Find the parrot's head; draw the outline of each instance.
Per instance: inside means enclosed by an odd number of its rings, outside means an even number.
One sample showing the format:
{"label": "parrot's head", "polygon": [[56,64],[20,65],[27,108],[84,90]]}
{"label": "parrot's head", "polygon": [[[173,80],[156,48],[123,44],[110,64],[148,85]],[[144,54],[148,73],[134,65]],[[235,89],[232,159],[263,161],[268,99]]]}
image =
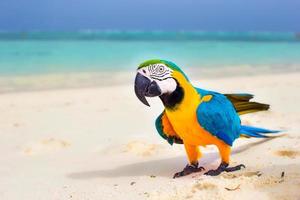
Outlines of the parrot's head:
{"label": "parrot's head", "polygon": [[140,64],[137,70],[137,73],[135,79],[135,91],[136,95],[141,102],[148,106],[150,106],[145,97],[155,97],[159,96],[163,101],[170,95],[175,96],[176,99],[183,95],[183,91],[180,85],[180,83],[184,82],[188,82],[188,78],[180,68],[175,64],[169,61],[156,59],[154,60],[149,60]]}

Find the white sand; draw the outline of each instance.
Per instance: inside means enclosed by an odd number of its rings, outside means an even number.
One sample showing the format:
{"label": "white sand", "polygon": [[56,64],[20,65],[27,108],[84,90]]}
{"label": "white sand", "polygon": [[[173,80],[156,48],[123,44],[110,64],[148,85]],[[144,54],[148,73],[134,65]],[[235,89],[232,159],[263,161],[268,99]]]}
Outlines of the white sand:
{"label": "white sand", "polygon": [[[254,199],[300,199],[300,73],[202,80],[197,86],[222,92],[246,92],[255,94],[257,101],[270,103],[272,107],[270,111],[252,114],[242,117],[244,123],[269,128],[287,130],[286,136],[266,141],[255,139],[240,139],[235,143],[232,158],[232,164],[244,163],[248,168],[234,173],[225,173],[217,177],[208,177],[200,173],[178,179],[172,179],[172,175],[183,168],[186,163],[185,153],[182,146],[178,145],[171,146],[161,139],[154,128],[154,120],[161,111],[162,106],[158,99],[150,100],[151,108],[144,107],[135,97],[132,85],[120,86],[109,86],[100,88],[74,89],[1,94],[0,99],[0,153],[0,199],[146,199]],[[207,170],[218,166],[218,153],[214,147],[209,147],[204,150],[204,155],[200,162]],[[283,171],[285,176],[281,177]]]}

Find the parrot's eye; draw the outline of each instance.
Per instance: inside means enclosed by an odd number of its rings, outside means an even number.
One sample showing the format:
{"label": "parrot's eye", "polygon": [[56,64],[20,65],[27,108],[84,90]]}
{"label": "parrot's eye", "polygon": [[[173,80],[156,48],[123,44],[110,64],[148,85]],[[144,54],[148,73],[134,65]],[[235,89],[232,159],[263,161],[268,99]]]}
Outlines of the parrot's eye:
{"label": "parrot's eye", "polygon": [[146,70],[144,69],[141,71],[145,74],[146,74]]}
{"label": "parrot's eye", "polygon": [[164,67],[163,66],[159,66],[159,71],[161,74],[164,70]]}

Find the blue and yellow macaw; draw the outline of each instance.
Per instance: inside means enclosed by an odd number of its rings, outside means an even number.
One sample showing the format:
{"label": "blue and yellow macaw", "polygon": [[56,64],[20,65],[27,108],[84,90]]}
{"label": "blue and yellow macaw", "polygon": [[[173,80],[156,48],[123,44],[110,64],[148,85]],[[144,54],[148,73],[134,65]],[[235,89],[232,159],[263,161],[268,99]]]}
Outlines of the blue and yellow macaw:
{"label": "blue and yellow macaw", "polygon": [[156,59],[147,61],[139,65],[135,81],[135,92],[140,101],[146,105],[150,106],[145,97],[159,97],[165,108],[156,120],[156,127],[159,134],[172,145],[173,143],[184,144],[185,149],[189,162],[183,170],[175,174],[174,178],[183,176],[204,170],[204,168],[198,166],[198,160],[201,156],[198,146],[216,145],[219,151],[222,162],[217,169],[209,170],[204,174],[214,176],[219,174],[224,171],[229,172],[239,170],[245,166],[241,164],[233,167],[229,167],[231,147],[236,139],[242,136],[247,137],[266,138],[268,133],[277,133],[277,131],[242,125],[240,120],[239,115],[269,109],[269,105],[249,101],[254,96],[250,94],[223,94],[194,87],[185,74],[177,65],[169,61]]}

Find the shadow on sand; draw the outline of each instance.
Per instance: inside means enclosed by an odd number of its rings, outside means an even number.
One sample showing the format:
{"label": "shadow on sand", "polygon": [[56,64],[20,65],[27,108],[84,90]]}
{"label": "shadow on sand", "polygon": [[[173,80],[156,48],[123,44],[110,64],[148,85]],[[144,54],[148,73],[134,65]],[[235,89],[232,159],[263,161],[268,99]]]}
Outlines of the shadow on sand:
{"label": "shadow on sand", "polygon": [[[96,170],[77,172],[67,174],[67,177],[73,179],[90,179],[102,177],[106,178],[136,176],[147,176],[154,175],[168,177],[172,177],[175,172],[181,170],[184,166],[186,162],[186,156],[178,156],[180,157],[169,158],[165,159],[155,160],[129,164],[117,167],[113,169],[101,170]],[[212,168],[211,163],[214,163],[219,157],[218,151],[205,154],[200,163],[207,169]],[[254,146],[270,141],[272,138],[266,139],[244,145],[234,149],[232,154],[237,154],[245,151]]]}

